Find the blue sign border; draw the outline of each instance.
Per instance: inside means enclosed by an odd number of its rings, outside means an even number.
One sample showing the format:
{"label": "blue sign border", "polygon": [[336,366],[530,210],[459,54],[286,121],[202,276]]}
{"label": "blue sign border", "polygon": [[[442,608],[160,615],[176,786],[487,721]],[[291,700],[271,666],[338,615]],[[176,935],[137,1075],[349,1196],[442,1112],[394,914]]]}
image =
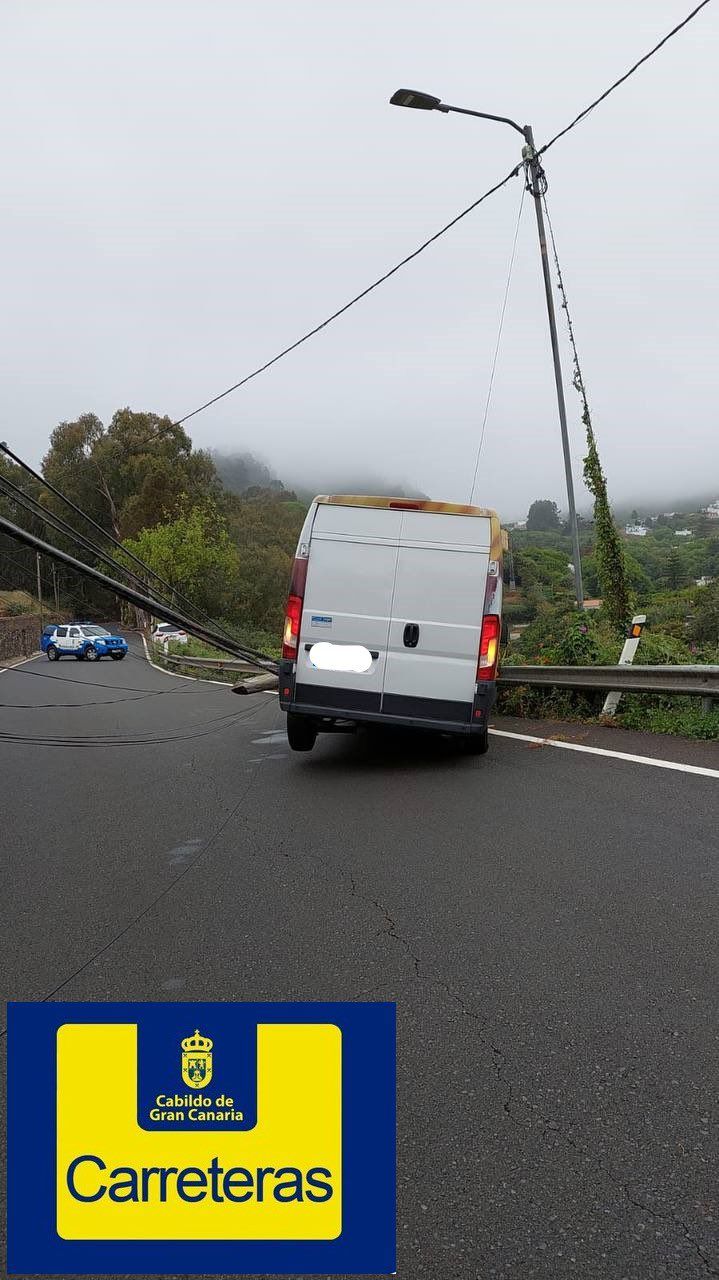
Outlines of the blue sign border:
{"label": "blue sign border", "polygon": [[[142,1241],[74,1242],[62,1240],[55,1230],[56,1074],[56,1030],[63,1022],[133,1022],[153,1008],[152,1002],[112,1003],[65,1002],[49,1003],[11,1002],[8,1006],[8,1274],[72,1275],[153,1274],[392,1274],[396,1271],[395,1064],[395,1005],[390,1003],[237,1002],[259,1022],[336,1023],[343,1034],[343,1230],[338,1240],[318,1242],[228,1241]],[[202,1024],[203,1014],[232,1009],[232,1002],[157,1002],[186,1008],[189,1020]]]}

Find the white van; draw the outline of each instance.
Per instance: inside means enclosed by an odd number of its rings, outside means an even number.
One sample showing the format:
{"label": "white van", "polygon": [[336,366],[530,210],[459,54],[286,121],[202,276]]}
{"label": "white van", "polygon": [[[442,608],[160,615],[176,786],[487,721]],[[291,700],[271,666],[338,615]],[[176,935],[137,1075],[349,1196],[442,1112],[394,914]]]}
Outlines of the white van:
{"label": "white van", "polygon": [[469,749],[482,754],[488,747],[488,716],[494,701],[501,623],[503,533],[495,512],[481,508],[409,499],[362,496],[320,496],[313,500],[300,536],[287,603],[279,681],[280,706],[287,712],[288,743],[296,751],[311,751],[319,731],[344,731],[362,724],[393,724],[462,735]]}

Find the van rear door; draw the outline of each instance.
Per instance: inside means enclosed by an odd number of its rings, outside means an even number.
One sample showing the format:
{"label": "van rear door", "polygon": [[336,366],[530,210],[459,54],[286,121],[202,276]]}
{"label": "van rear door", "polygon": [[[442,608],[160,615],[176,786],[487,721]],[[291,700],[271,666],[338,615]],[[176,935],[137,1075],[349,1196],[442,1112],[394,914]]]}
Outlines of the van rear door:
{"label": "van rear door", "polygon": [[431,512],[403,511],[381,710],[388,715],[465,722],[471,721],[491,540],[490,518]]}
{"label": "van rear door", "polygon": [[[385,508],[319,503],[312,528],[298,647],[295,702],[353,712],[380,712],[384,680],[393,590],[403,513]],[[371,652],[371,663],[367,671],[354,672],[320,669],[311,660],[312,645],[321,642],[339,645],[362,646]]]}

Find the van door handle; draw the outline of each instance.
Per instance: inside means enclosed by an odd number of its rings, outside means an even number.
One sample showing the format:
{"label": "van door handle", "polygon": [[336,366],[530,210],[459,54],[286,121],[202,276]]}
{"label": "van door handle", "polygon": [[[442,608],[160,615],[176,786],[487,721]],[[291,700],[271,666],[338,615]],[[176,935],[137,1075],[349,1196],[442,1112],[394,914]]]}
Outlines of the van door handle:
{"label": "van door handle", "polygon": [[403,641],[405,647],[412,648],[417,646],[419,638],[419,625],[415,623],[407,623],[404,628]]}

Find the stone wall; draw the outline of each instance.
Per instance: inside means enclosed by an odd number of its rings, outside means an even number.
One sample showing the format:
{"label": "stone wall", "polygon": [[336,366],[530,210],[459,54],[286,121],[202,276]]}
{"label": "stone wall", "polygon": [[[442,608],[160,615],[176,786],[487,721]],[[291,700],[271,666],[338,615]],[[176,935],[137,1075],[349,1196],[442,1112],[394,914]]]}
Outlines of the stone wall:
{"label": "stone wall", "polygon": [[39,641],[41,629],[40,617],[36,615],[21,615],[15,616],[0,617],[0,662],[19,657],[27,657],[39,649]]}

